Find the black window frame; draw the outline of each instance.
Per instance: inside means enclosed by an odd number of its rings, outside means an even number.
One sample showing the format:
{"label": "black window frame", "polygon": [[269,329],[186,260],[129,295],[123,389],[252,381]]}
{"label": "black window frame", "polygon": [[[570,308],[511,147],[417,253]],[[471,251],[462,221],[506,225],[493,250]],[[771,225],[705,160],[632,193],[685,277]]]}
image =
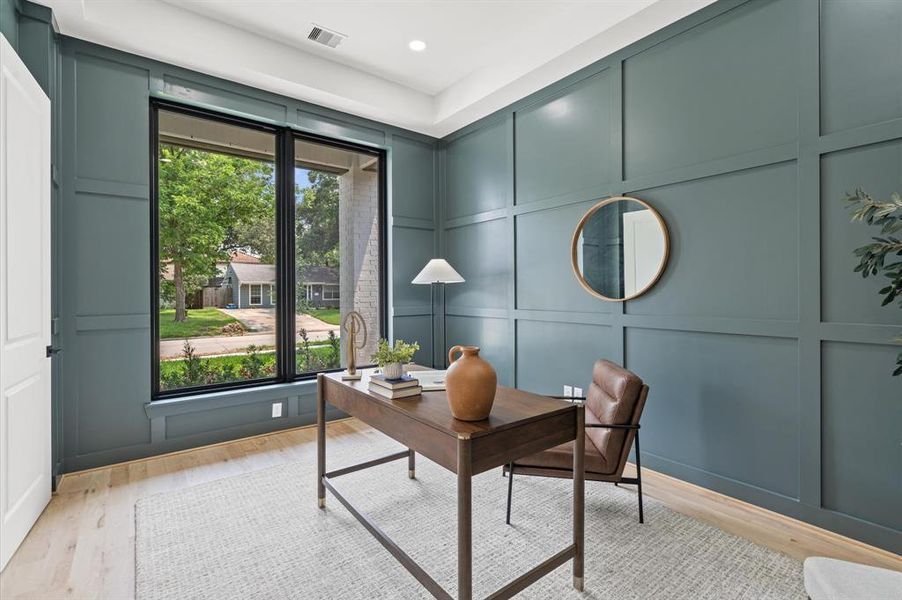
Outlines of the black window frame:
{"label": "black window frame", "polygon": [[[379,336],[385,338],[388,326],[388,275],[386,265],[388,246],[387,183],[387,151],[383,148],[368,146],[302,131],[286,125],[276,125],[159,98],[151,98],[150,103],[150,212],[151,367],[152,401],[214,393],[218,391],[258,388],[287,383],[315,380],[319,373],[340,371],[340,368],[302,373],[296,373],[295,304],[296,289],[295,272],[295,141],[300,140],[376,157],[379,163],[378,205],[377,210],[379,241],[378,245],[379,293]],[[160,390],[159,281],[159,110],[178,113],[222,123],[266,132],[275,135],[276,219],[276,312],[277,317],[276,340],[276,375],[268,378],[222,383],[168,390]]]}

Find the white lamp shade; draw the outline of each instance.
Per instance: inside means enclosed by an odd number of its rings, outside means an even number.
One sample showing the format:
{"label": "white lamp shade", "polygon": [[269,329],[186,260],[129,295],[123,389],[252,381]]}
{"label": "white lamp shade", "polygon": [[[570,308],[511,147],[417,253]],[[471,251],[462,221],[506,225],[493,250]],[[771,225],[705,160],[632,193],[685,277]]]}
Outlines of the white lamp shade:
{"label": "white lamp shade", "polygon": [[410,282],[413,284],[423,285],[437,283],[461,283],[465,281],[463,277],[444,259],[435,258],[429,261],[416,277]]}

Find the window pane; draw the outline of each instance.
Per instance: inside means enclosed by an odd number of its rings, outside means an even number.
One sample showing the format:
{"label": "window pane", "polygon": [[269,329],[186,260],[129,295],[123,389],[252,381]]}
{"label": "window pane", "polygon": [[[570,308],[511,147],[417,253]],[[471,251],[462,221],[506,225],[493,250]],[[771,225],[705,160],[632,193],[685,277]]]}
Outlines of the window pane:
{"label": "window pane", "polygon": [[262,285],[251,284],[250,287],[250,305],[262,305]]}
{"label": "window pane", "polygon": [[[339,325],[350,311],[357,311],[362,317],[368,336],[366,345],[357,352],[357,365],[369,364],[380,333],[380,229],[379,225],[380,173],[378,156],[346,150],[303,140],[295,140],[296,264],[296,361],[298,374],[346,366],[344,349],[349,336]],[[363,331],[356,336],[358,344],[363,343]]]}
{"label": "window pane", "polygon": [[160,387],[161,391],[276,377],[275,356],[277,317],[270,295],[262,290],[275,284],[276,229],[275,142],[274,134],[163,110],[159,111],[158,217],[159,265],[160,280],[159,315]]}

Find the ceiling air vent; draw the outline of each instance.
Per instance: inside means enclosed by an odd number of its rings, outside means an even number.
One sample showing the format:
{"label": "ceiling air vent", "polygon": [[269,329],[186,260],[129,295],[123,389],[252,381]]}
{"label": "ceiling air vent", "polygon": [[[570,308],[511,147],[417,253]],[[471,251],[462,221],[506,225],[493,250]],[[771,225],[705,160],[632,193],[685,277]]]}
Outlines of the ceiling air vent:
{"label": "ceiling air vent", "polygon": [[347,38],[347,36],[339,32],[327,29],[318,25],[314,24],[308,35],[308,39],[327,46],[334,49],[343,40]]}

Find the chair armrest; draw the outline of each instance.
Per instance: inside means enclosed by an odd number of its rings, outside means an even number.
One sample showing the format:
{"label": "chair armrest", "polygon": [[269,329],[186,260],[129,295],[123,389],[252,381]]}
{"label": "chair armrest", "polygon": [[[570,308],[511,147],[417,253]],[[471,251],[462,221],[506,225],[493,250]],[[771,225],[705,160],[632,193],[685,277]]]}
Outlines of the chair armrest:
{"label": "chair armrest", "polygon": [[639,429],[641,425],[637,424],[633,425],[634,424],[586,424],[585,427],[590,428],[590,427],[599,428],[622,429]]}

